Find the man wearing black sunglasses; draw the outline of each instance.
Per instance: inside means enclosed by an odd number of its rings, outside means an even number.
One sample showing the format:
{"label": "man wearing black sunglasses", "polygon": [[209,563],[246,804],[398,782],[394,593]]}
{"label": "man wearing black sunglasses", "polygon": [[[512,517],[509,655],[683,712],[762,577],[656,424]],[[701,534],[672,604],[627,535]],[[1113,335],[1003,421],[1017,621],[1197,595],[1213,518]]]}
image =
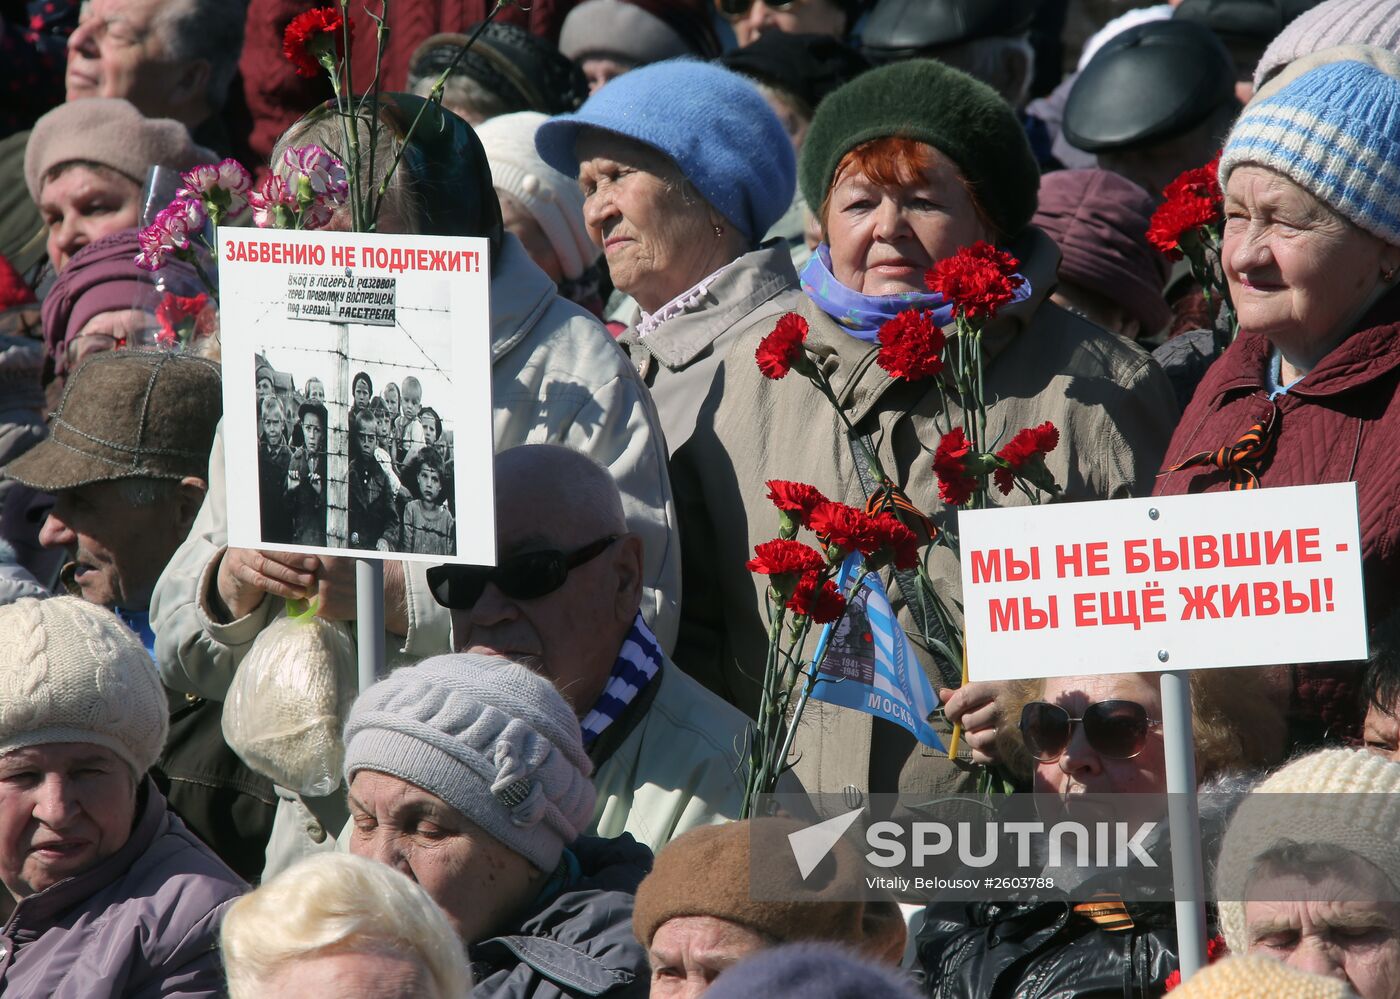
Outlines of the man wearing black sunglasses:
{"label": "man wearing black sunglasses", "polygon": [[746,750],[749,719],[686,675],[665,656],[640,614],[644,555],[641,538],[626,531],[620,495],[609,473],[581,453],[553,445],[525,445],[501,452],[495,459],[498,565],[494,567],[443,565],[427,571],[434,599],[451,610],[454,650],[514,659],[549,678],[575,711],[594,767],[598,802],[590,832],[610,838],[626,831],[655,850],[688,828],[738,816],[744,788],[739,761]]}

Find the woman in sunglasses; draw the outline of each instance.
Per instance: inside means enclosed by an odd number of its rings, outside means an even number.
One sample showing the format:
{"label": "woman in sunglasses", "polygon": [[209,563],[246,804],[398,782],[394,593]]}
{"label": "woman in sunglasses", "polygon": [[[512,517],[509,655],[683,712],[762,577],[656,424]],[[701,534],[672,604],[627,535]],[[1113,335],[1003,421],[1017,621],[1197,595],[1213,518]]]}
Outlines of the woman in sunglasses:
{"label": "woman in sunglasses", "polygon": [[[1035,682],[1018,715],[1022,746],[1034,764],[1034,791],[1067,797],[1079,793],[1165,793],[1166,785],[1158,674],[1111,674],[1097,676],[1052,678]],[[1283,723],[1259,671],[1195,671],[1190,682],[1198,784],[1226,771],[1259,768],[1282,753]]]}
{"label": "woman in sunglasses", "polygon": [[[1178,966],[1172,906],[1117,902],[1112,908],[1075,908],[1098,892],[1092,881],[1082,881],[1074,898],[1062,891],[1073,874],[1061,869],[1055,876],[1056,887],[1031,901],[1011,903],[949,902],[930,905],[917,942],[931,997],[1158,995],[1166,976]],[[1008,698],[1008,710],[1020,720],[1021,747],[1034,764],[1033,791],[1058,798],[1067,806],[1081,795],[1163,795],[1167,791],[1158,674],[1113,674],[1045,679],[1020,686],[1021,698]],[[1284,724],[1259,670],[1201,670],[1192,674],[1190,687],[1198,784],[1220,780],[1232,773],[1258,771],[1282,756]],[[1226,819],[1210,806],[1226,797],[1216,794],[1202,806],[1202,831],[1206,856],[1213,856]],[[1112,812],[1114,821],[1125,820],[1142,799],[1127,799]]]}
{"label": "woman in sunglasses", "polygon": [[749,45],[762,34],[777,31],[789,33],[820,34],[841,38],[846,37],[864,7],[869,6],[861,0],[715,0],[716,9],[730,22],[740,47]]}

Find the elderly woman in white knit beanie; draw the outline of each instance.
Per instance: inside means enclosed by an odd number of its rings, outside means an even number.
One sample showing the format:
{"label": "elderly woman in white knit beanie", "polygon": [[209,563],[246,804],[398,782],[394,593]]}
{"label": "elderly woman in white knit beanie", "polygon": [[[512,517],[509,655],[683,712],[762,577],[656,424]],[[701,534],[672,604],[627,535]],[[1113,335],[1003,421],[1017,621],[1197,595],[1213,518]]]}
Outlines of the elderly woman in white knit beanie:
{"label": "elderly woman in white knit beanie", "polygon": [[71,999],[110,997],[215,997],[222,994],[222,976],[214,949],[222,910],[247,887],[185,828],[146,774],[161,750],[168,729],[166,699],[154,665],[137,638],[112,612],[74,597],[25,599],[0,609],[0,882],[15,905],[0,934],[0,994]]}
{"label": "elderly woman in white knit beanie", "polygon": [[560,294],[601,317],[603,304],[599,291],[600,270],[596,265],[602,250],[590,240],[583,216],[584,199],[576,181],[545,163],[535,150],[535,133],[548,115],[527,111],[493,117],[476,128],[486,152],[506,231],[515,234],[531,258],[558,285]]}
{"label": "elderly woman in white knit beanie", "polygon": [[1400,994],[1400,787],[1400,764],[1358,749],[1327,749],[1299,758],[1267,778],[1244,798],[1228,827],[1216,868],[1215,883],[1220,925],[1231,953],[1270,956],[1302,970],[1345,979],[1361,999],[1380,999]]}

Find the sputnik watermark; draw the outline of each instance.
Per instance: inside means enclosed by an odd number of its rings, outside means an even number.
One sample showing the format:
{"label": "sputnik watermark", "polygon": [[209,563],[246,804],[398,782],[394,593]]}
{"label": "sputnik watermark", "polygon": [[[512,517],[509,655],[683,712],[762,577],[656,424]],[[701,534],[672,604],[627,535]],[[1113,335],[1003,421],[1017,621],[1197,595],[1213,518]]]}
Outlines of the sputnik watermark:
{"label": "sputnik watermark", "polygon": [[[966,868],[988,868],[1000,862],[1002,847],[1014,839],[1015,865],[1024,870],[1033,865],[1033,852],[1045,856],[1050,868],[1062,868],[1070,864],[1083,868],[1125,868],[1135,862],[1145,868],[1157,868],[1157,864],[1144,845],[1157,828],[1158,822],[1140,822],[1135,829],[1128,822],[1084,822],[1065,820],[1051,824],[1029,821],[974,823],[915,822],[904,824],[891,821],[876,822],[865,828],[866,862],[876,867],[887,868],[925,864],[932,858],[952,855]],[[858,808],[788,835],[788,840],[804,882],[865,810]],[[980,884],[952,878],[959,883],[923,887],[977,888]],[[951,879],[897,879],[903,884],[911,880],[947,881]],[[871,887],[893,887],[883,883]],[[974,848],[980,839],[980,853]]]}
{"label": "sputnik watermark", "polygon": [[[1180,885],[1173,867],[1168,795],[1079,793],[1074,795],[1014,794],[865,795],[848,793],[821,795],[776,795],[762,801],[750,829],[750,897],[759,901],[895,900],[916,905],[940,902],[1026,902],[1113,899],[1115,903],[1190,901],[1196,887]],[[1199,839],[1203,856],[1221,858],[1200,890],[1202,901],[1262,899],[1289,900],[1295,882],[1315,894],[1318,870],[1338,868],[1334,880],[1352,901],[1400,903],[1400,886],[1386,878],[1357,876],[1372,863],[1358,844],[1355,816],[1378,814],[1400,796],[1375,793],[1270,794],[1229,790],[1196,793],[1201,822],[1186,832]],[[1225,855],[1226,829],[1235,843],[1258,843],[1247,863]]]}
{"label": "sputnik watermark", "polygon": [[[1134,860],[1143,867],[1154,868],[1158,865],[1143,846],[1159,823],[1141,822],[1133,832],[1128,822],[1084,822],[1065,820],[1047,826],[1042,822],[1025,821],[976,823],[917,822],[902,824],[890,821],[873,823],[866,830],[866,840],[871,850],[864,855],[867,862],[878,867],[898,867],[910,862],[918,866],[955,850],[958,862],[969,868],[986,868],[998,864],[1002,846],[1014,837],[1015,865],[1022,869],[1031,867],[1033,849],[1044,844],[1050,868],[1061,868],[1069,863],[1082,867],[1127,868]],[[975,827],[983,834],[981,853],[975,852]],[[1066,839],[1072,839],[1071,853],[1066,851]]]}

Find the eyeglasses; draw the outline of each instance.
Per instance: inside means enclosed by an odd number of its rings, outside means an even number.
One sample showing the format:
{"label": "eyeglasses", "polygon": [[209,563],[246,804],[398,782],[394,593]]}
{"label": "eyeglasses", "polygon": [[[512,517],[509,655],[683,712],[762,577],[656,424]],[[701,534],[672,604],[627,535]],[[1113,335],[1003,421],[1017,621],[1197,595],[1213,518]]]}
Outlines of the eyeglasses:
{"label": "eyeglasses", "polygon": [[1120,760],[1133,759],[1145,749],[1149,729],[1160,724],[1160,719],[1150,719],[1144,705],[1128,700],[1105,700],[1089,705],[1080,718],[1071,717],[1064,708],[1044,701],[1031,702],[1023,708],[1020,727],[1025,747],[1037,761],[1046,763],[1058,760],[1067,749],[1073,736],[1074,724],[1082,724],[1089,746],[1105,758]]}
{"label": "eyeglasses", "polygon": [[[748,14],[755,0],[715,0],[715,4],[720,13],[726,17],[732,19],[742,18]],[[779,13],[788,11],[803,4],[807,0],[765,0],[765,6],[771,10]]]}
{"label": "eyeglasses", "polygon": [[434,598],[440,605],[457,610],[470,610],[481,597],[488,583],[494,583],[505,597],[516,600],[532,600],[548,595],[564,585],[570,571],[596,558],[617,540],[619,536],[607,536],[571,552],[545,550],[525,553],[503,560],[495,567],[456,565],[435,566],[427,570],[427,580]]}
{"label": "eyeglasses", "polygon": [[119,337],[106,333],[80,333],[66,344],[66,361],[70,370],[75,369],[82,360],[94,353],[123,349],[129,344],[126,336]]}

